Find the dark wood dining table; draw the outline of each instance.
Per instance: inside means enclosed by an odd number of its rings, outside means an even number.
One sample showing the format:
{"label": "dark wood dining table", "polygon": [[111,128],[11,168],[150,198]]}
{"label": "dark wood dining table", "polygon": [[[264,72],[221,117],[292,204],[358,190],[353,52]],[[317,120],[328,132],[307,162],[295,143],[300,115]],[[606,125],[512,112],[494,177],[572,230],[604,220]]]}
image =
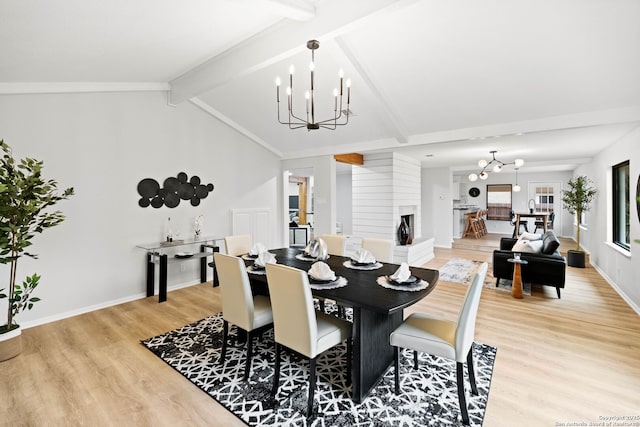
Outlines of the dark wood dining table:
{"label": "dark wood dining table", "polygon": [[[353,349],[352,372],[352,399],[356,402],[361,402],[378,383],[393,361],[393,349],[389,341],[389,334],[404,321],[403,309],[416,303],[433,291],[437,284],[439,275],[438,270],[410,267],[411,274],[429,283],[427,288],[417,291],[407,291],[385,288],[377,283],[377,277],[392,275],[399,268],[397,264],[383,263],[381,268],[374,270],[360,270],[348,268],[342,264],[350,258],[330,255],[326,262],[337,275],[346,278],[348,282],[347,286],[334,289],[318,290],[312,289],[312,294],[318,298],[331,299],[341,305],[353,308]],[[314,262],[297,259],[296,255],[301,253],[301,249],[291,248],[268,250],[276,256],[277,263],[308,271]],[[253,283],[266,285],[266,275],[249,274]],[[247,265],[251,265],[252,261],[246,261]]]}

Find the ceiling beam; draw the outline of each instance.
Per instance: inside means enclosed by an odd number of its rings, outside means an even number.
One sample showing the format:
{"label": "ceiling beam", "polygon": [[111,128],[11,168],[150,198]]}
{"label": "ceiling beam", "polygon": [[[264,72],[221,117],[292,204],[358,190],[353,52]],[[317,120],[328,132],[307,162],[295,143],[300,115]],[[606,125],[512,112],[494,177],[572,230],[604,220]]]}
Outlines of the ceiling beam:
{"label": "ceiling beam", "polygon": [[371,74],[367,71],[347,44],[342,37],[336,37],[335,42],[337,46],[354,68],[358,74],[360,79],[367,87],[373,96],[378,102],[377,106],[383,113],[387,125],[398,142],[404,144],[409,143],[409,135],[404,125],[402,124],[393,108],[388,96],[385,95],[381,88],[385,85],[378,84],[371,78]]}
{"label": "ceiling beam", "polygon": [[364,165],[364,155],[357,153],[346,153],[342,154],[334,155],[334,159],[338,162],[354,165]]}
{"label": "ceiling beam", "polygon": [[0,94],[45,94],[68,93],[85,93],[108,92],[130,92],[169,91],[170,87],[168,83],[156,82],[22,82],[8,83],[0,83]]}
{"label": "ceiling beam", "polygon": [[285,21],[241,43],[171,81],[171,102],[177,104],[241,77],[262,69],[305,50],[307,40],[316,39],[321,41],[335,37],[359,25],[367,18],[412,4],[419,0],[374,0],[358,1],[326,0],[318,5],[314,18],[306,22],[293,22]]}

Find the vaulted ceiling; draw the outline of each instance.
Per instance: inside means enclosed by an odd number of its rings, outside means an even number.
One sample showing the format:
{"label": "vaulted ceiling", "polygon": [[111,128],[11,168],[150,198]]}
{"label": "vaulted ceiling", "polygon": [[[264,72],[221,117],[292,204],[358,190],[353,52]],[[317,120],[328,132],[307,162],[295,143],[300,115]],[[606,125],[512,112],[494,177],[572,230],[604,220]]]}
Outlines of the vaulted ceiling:
{"label": "vaulted ceiling", "polygon": [[[191,0],[184,2],[161,0],[0,0],[0,94],[123,91],[167,91],[168,104],[192,103],[283,158],[350,152],[397,151],[421,159],[423,166],[450,166],[458,170],[474,169],[478,159],[488,157],[489,150],[498,150],[498,157],[508,162],[519,156],[531,170],[543,167],[570,170],[640,125],[640,0],[465,0]],[[277,122],[275,77],[287,80],[289,65],[294,64],[294,109],[304,113],[303,92],[308,88],[310,53],[305,42],[316,38],[321,44],[316,53],[316,114],[319,119],[333,117],[333,92],[340,67],[353,82],[349,125],[333,130],[291,130]]]}

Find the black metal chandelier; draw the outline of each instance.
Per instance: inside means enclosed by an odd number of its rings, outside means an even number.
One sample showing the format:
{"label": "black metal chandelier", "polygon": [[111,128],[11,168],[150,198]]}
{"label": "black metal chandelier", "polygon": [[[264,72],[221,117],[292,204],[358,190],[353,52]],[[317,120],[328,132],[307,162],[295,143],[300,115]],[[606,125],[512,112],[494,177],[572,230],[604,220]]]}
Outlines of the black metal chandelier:
{"label": "black metal chandelier", "polygon": [[479,178],[485,181],[488,177],[487,169],[493,164],[492,170],[497,173],[501,172],[503,166],[513,164],[516,170],[521,167],[524,163],[524,159],[516,159],[512,162],[506,163],[496,159],[495,156],[496,150],[494,150],[489,152],[492,154],[492,159],[488,162],[483,159],[478,162],[478,166],[482,168],[479,174],[472,173],[468,177],[469,181],[474,182]]}
{"label": "black metal chandelier", "polygon": [[319,48],[319,42],[316,40],[311,40],[307,42],[307,48],[311,50],[312,58],[310,65],[310,89],[305,93],[306,105],[306,120],[299,117],[293,112],[293,80],[294,68],[292,64],[289,69],[289,85],[286,90],[287,96],[287,100],[288,120],[282,121],[280,115],[280,87],[281,81],[279,77],[276,79],[277,95],[278,123],[288,125],[290,129],[296,129],[306,127],[308,131],[322,128],[334,130],[339,126],[343,126],[348,124],[350,112],[349,108],[350,102],[350,96],[351,80],[347,79],[344,83],[347,89],[346,100],[346,109],[342,110],[343,104],[343,85],[344,77],[342,69],[339,72],[339,91],[336,87],[333,92],[334,100],[334,117],[324,120],[316,121],[315,116],[315,84],[314,80],[315,62],[314,54],[315,50]]}

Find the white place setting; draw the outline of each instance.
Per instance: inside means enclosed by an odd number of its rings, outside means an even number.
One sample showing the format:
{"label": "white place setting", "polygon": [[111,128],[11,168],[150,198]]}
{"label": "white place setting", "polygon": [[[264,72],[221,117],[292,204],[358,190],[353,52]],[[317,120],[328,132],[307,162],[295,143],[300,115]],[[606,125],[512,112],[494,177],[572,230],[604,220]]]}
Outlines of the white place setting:
{"label": "white place setting", "polygon": [[380,276],[377,278],[377,282],[380,286],[391,289],[405,291],[418,291],[428,287],[429,283],[412,275],[408,263],[402,263],[398,269],[391,275],[387,276]]}
{"label": "white place setting", "polygon": [[343,266],[351,269],[360,270],[375,270],[381,268],[383,265],[375,259],[374,255],[370,251],[361,248],[348,260],[343,262]]}
{"label": "white place setting", "polygon": [[313,264],[308,272],[310,288],[317,290],[333,289],[346,286],[348,282],[346,278],[341,276],[336,276],[335,272],[325,263],[321,261],[318,261]]}

